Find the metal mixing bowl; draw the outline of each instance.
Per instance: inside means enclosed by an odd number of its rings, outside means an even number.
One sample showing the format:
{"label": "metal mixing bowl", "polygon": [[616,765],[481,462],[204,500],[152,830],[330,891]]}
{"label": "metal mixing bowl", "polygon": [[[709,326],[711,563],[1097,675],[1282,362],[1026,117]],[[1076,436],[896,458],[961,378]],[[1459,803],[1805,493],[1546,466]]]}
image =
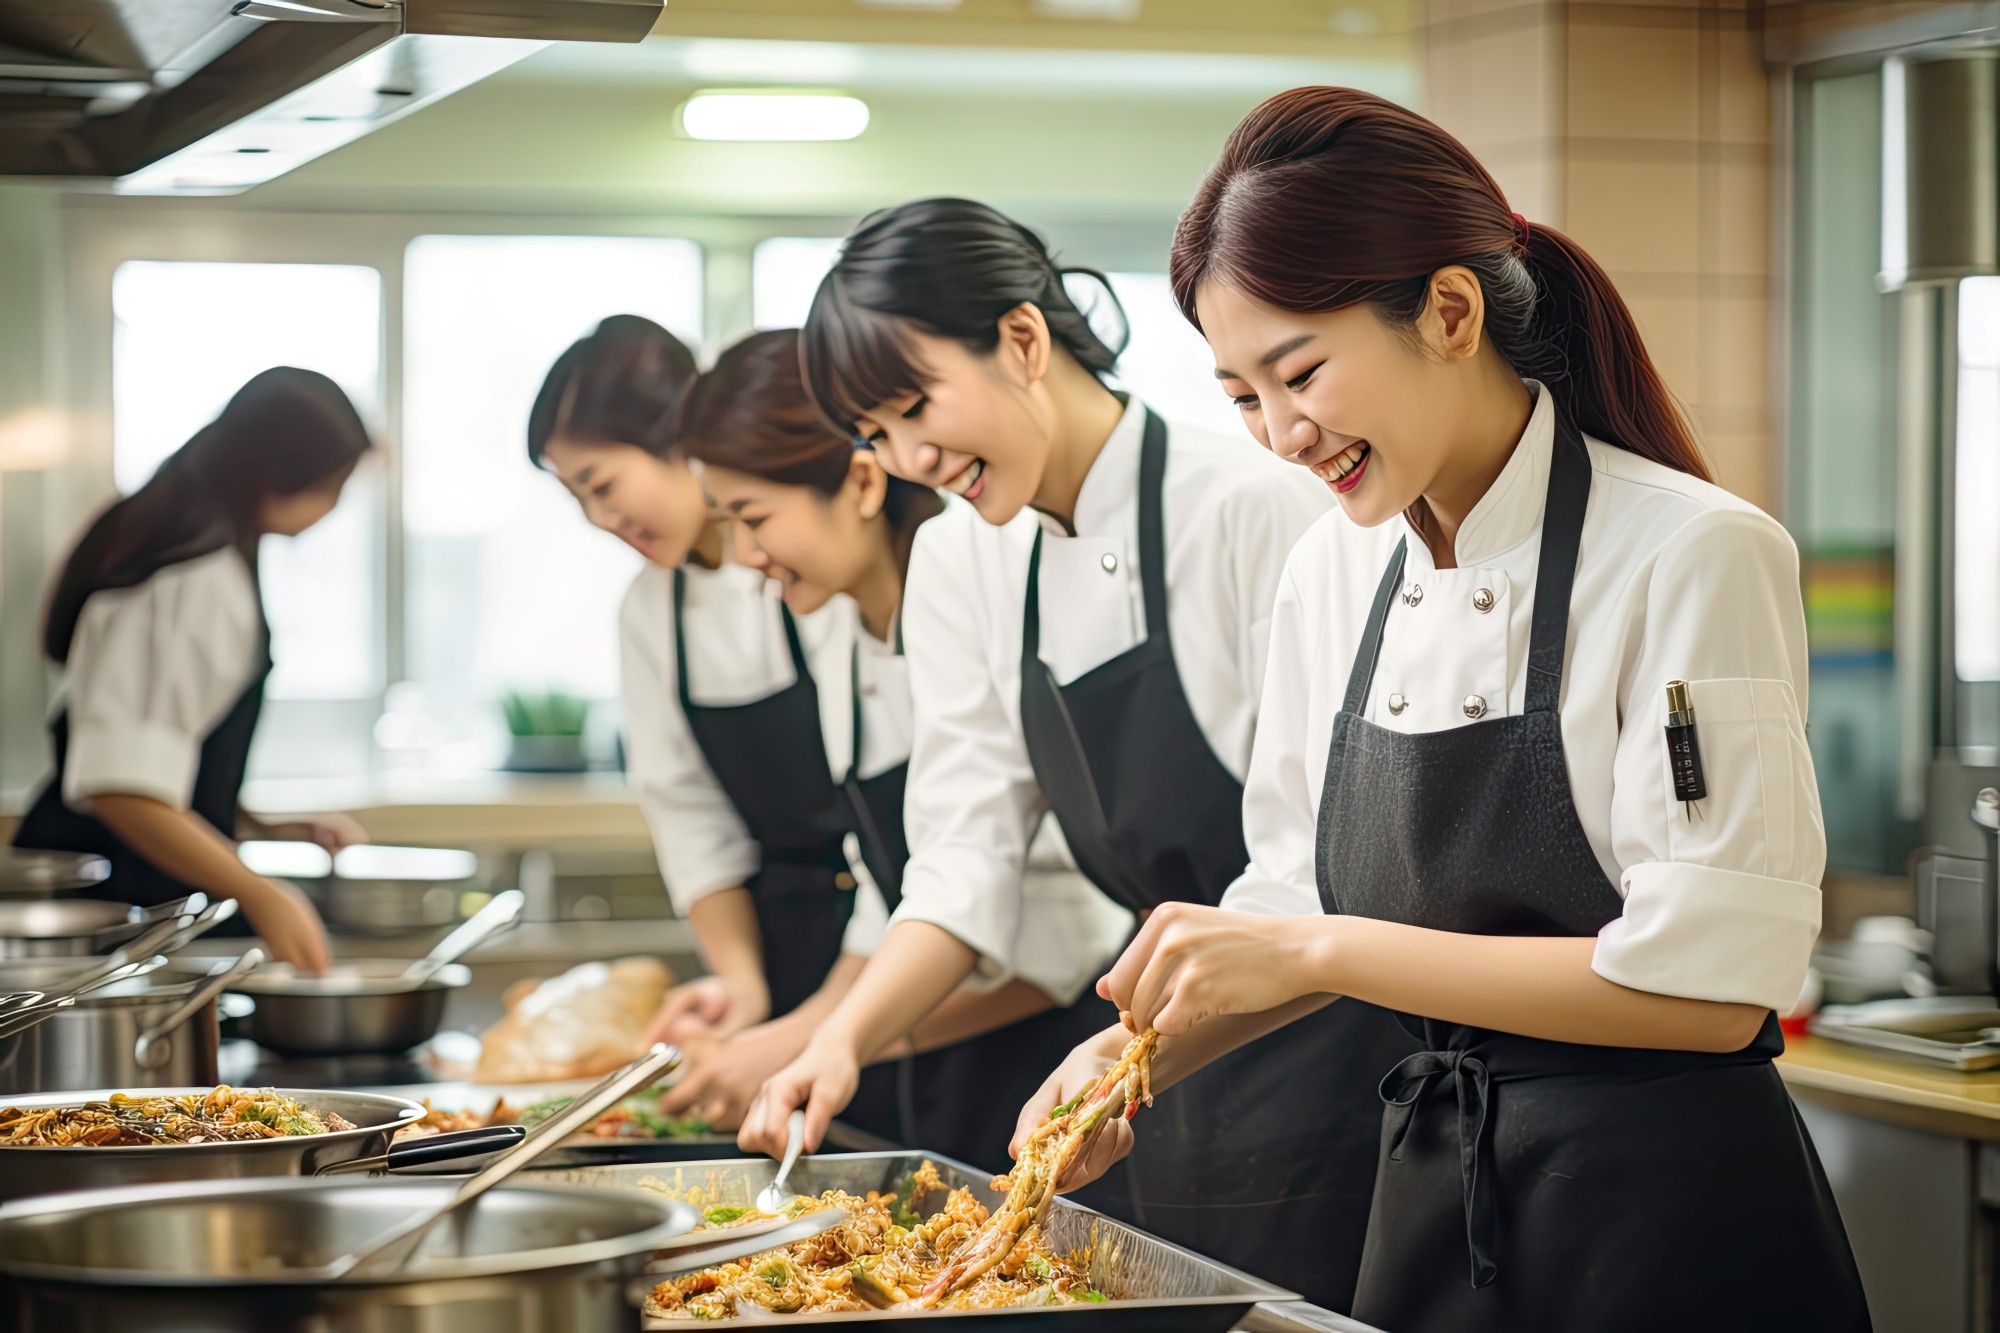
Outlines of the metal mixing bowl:
{"label": "metal mixing bowl", "polygon": [[410,960],[339,960],[325,977],[304,976],[283,965],[264,967],[231,989],[255,997],[257,1010],[245,1020],[245,1033],[260,1046],[287,1054],[311,1056],[403,1052],[435,1035],[442,1021],[448,992],[470,984],[471,971],[462,964],[447,965],[420,987],[411,988],[397,983]]}

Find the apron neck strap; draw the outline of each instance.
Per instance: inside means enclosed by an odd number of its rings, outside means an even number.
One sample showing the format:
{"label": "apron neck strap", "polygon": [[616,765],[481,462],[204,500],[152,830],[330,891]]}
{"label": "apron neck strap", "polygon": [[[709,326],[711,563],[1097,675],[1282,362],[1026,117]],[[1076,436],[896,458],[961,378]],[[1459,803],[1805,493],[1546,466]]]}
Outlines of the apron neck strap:
{"label": "apron neck strap", "polygon": [[[1573,584],[1590,487],[1590,463],[1584,441],[1560,403],[1554,406],[1556,427],[1545,504],[1532,619],[1525,712],[1556,712],[1559,704]],[[1344,711],[1358,716],[1365,708],[1379,656],[1387,617],[1395,594],[1400,590],[1407,553],[1407,536],[1396,546],[1378,588],[1350,673]]]}
{"label": "apron neck strap", "polygon": [[1558,710],[1574,581],[1591,481],[1591,468],[1585,443],[1566,410],[1554,402],[1555,430],[1538,563],[1529,655],[1525,712],[1554,712]]}
{"label": "apron neck strap", "polygon": [[[686,577],[684,569],[676,567],[672,574],[673,585],[674,639],[678,695],[684,714],[692,703],[689,677],[685,627],[685,603]],[[787,607],[780,603],[780,614],[797,683],[811,683],[811,674],[794,618]]]}

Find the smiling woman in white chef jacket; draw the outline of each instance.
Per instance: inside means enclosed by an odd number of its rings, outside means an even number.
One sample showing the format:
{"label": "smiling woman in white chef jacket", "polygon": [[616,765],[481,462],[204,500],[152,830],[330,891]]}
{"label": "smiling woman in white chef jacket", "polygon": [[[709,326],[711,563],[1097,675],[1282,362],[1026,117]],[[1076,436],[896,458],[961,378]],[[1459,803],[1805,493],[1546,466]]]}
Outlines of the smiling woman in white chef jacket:
{"label": "smiling woman in white chef jacket", "polygon": [[[278,366],[251,378],[212,421],[163,463],[148,483],[101,514],[72,551],[50,599],[43,646],[49,659],[65,667],[61,705],[52,724],[56,769],[15,831],[15,845],[105,855],[112,871],[100,892],[118,901],[156,906],[197,889],[238,901],[246,924],[262,936],[274,957],[316,972],[328,961],[323,925],[297,889],[255,874],[238,859],[239,795],[271,665],[269,636],[257,576],[258,547],[265,536],[296,536],[330,513],[369,442],[364,426],[340,387],[316,372]],[[361,835],[349,820],[324,818],[266,828],[267,835],[310,838],[333,850]]]}
{"label": "smiling woman in white chef jacket", "polygon": [[[1142,913],[1170,901],[1214,902],[1245,865],[1239,809],[1274,589],[1286,551],[1329,504],[1322,488],[1251,444],[1164,422],[1141,402],[1105,387],[1117,354],[1089,327],[1039,237],[987,207],[961,200],[926,200],[870,216],[850,238],[816,298],[803,340],[808,379],[828,419],[855,428],[894,474],[949,489],[969,502],[925,526],[912,561],[906,610],[916,722],[906,814],[911,854],[900,904],[882,948],[803,1057],[768,1083],[741,1136],[746,1146],[778,1149],[789,1110],[807,1107],[809,1142],[851,1092],[859,1064],[975,969],[1017,968],[1027,947],[1021,859],[1036,821],[1053,809],[1081,869],[1113,900]],[[1409,1045],[1387,1014],[1359,1005],[1294,1028],[1166,1100],[1139,1127],[1158,1146],[1123,1206],[1146,1227],[1338,1306],[1351,1286],[1373,1171],[1372,1077]],[[1261,1143],[1259,1164],[1218,1167],[1215,1144],[1226,1137]],[[1352,1121],[1345,1140],[1318,1132],[1327,1115]]]}
{"label": "smiling woman in white chef jacket", "polygon": [[[1824,839],[1804,733],[1805,641],[1795,548],[1778,523],[1714,486],[1619,294],[1573,240],[1511,214],[1497,185],[1460,144],[1414,113],[1355,90],[1310,87],[1275,97],[1240,124],[1179,225],[1171,269],[1177,297],[1212,345],[1220,385],[1274,452],[1325,480],[1342,505],[1294,549],[1276,599],[1259,734],[1244,806],[1253,863],[1222,905],[1156,913],[1106,982],[1108,996],[1164,1037],[1157,1085],[1301,1004],[1368,999],[1406,1014],[1425,1048],[1379,1074],[1387,1120],[1355,1316],[1385,1329],[1861,1330],[1869,1321],[1837,1210],[1771,1059],[1783,1046],[1773,1013],[1798,995],[1818,925]],[[1701,770],[1668,749],[1692,711]]]}
{"label": "smiling woman in white chef jacket", "polygon": [[[841,960],[818,995],[786,1017],[741,1033],[699,1058],[664,1103],[666,1111],[697,1110],[714,1123],[735,1125],[762,1080],[804,1049],[819,1018],[844,994],[900,901],[907,850],[902,811],[914,720],[900,614],[911,547],[945,506],[934,490],[886,475],[874,453],[829,428],[803,388],[795,329],[758,333],[729,349],[689,389],[678,416],[674,439],[732,525],[741,563],[764,574],[799,622],[825,747],[819,777],[836,785],[849,821],[848,852],[859,886]],[[1021,969],[997,985],[965,986],[917,1024],[893,1052],[915,1054],[898,1065],[893,1107],[862,1107],[864,1120],[895,1125],[895,1139],[994,1169],[1004,1166],[1015,1106],[1040,1082],[1041,1050],[1073,1044],[1103,1026],[1105,1007],[1089,988],[1129,936],[1131,916],[1109,903],[1063,859],[1059,839],[1044,838],[1039,859],[1054,866],[1029,874]]]}

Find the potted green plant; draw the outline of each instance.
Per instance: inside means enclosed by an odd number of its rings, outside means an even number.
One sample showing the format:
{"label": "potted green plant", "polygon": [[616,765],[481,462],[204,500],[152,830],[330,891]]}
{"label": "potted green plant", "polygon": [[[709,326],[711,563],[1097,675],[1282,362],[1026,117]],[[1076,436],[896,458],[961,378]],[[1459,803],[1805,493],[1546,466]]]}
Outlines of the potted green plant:
{"label": "potted green plant", "polygon": [[512,740],[504,767],[511,771],[536,772],[581,772],[588,768],[582,737],[589,709],[588,701],[555,689],[541,692],[511,690],[502,697],[502,705]]}

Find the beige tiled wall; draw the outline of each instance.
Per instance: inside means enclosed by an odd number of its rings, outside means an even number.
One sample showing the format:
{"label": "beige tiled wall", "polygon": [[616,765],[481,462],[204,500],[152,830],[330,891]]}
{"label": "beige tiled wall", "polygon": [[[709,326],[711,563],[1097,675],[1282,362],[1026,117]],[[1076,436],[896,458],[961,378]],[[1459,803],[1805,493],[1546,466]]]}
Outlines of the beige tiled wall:
{"label": "beige tiled wall", "polygon": [[1607,268],[1630,304],[1667,383],[1688,408],[1722,484],[1768,509],[1775,505],[1777,471],[1771,409],[1770,97],[1751,6],[1743,0],[1677,0],[1527,3],[1522,0],[1430,0],[1425,18],[1426,110],[1480,154],[1524,215],[1573,234]]}

